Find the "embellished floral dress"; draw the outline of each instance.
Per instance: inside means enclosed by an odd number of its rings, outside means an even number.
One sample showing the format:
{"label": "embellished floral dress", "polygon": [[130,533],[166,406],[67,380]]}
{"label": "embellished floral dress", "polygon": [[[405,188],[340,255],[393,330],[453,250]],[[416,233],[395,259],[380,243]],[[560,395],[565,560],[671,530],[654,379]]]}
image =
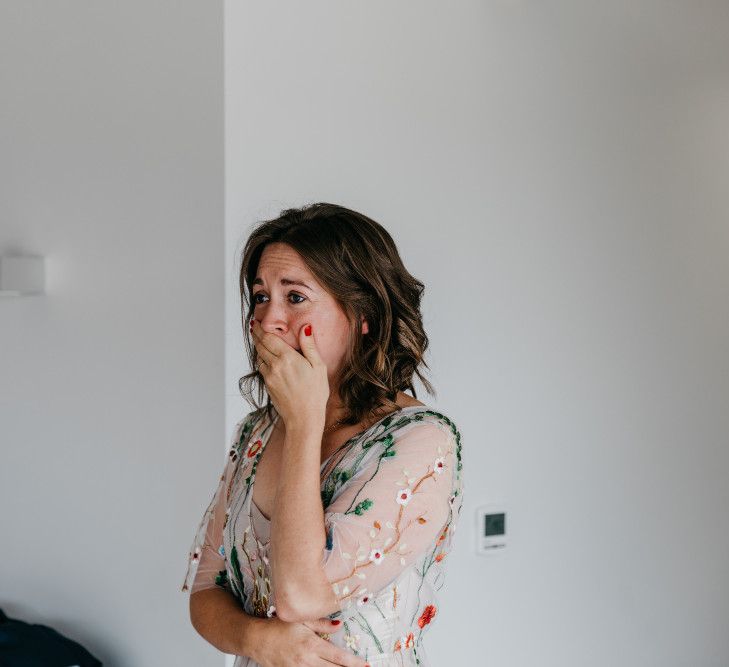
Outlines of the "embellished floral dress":
{"label": "embellished floral dress", "polygon": [[[326,543],[320,563],[341,608],[328,617],[342,619],[341,629],[321,637],[367,660],[373,666],[430,666],[421,641],[439,614],[436,593],[444,584],[444,560],[450,551],[462,505],[463,488],[460,433],[451,419],[427,406],[409,406],[392,413],[345,442],[321,464],[321,495],[325,517]],[[279,415],[269,420],[263,408],[250,413],[236,425],[234,437],[218,487],[201,521],[188,557],[188,570],[182,589],[192,592],[218,586],[236,597],[245,612],[262,618],[275,615],[275,592],[271,580],[269,542],[270,524],[252,500],[256,467]],[[252,658],[238,656],[233,667],[260,667]]]}

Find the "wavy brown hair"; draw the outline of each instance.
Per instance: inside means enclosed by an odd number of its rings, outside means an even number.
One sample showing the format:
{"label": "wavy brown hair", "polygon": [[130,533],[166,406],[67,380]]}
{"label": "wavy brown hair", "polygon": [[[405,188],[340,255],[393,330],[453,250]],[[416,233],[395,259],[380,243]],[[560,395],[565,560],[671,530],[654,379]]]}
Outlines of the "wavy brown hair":
{"label": "wavy brown hair", "polygon": [[[423,357],[429,340],[424,330],[420,308],[424,285],[406,270],[391,235],[378,223],[365,215],[339,205],[321,202],[283,210],[278,217],[257,223],[249,237],[241,254],[240,287],[244,338],[251,368],[257,369],[257,351],[247,333],[254,308],[252,288],[264,247],[273,242],[286,243],[298,253],[310,271],[341,306],[351,324],[349,344],[339,379],[339,396],[345,409],[344,424],[358,424],[365,418],[400,410],[395,401],[398,392],[408,388],[417,399],[412,377],[416,374],[429,394],[435,396],[434,388],[421,374],[420,367],[429,368]],[[273,406],[269,396],[262,407],[265,385],[262,375],[255,370],[239,379],[239,389],[246,400],[257,409],[265,408],[271,419]],[[362,315],[368,323],[368,333],[362,336]],[[252,398],[257,388],[259,404]]]}

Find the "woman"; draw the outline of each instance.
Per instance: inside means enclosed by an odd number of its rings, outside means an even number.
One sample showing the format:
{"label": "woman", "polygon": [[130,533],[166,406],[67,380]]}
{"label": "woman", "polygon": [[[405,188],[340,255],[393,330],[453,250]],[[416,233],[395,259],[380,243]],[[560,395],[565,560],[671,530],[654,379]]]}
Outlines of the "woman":
{"label": "woman", "polygon": [[241,390],[250,398],[254,384],[262,403],[264,386],[268,401],[238,422],[223,474],[192,545],[184,590],[190,589],[190,617],[199,634],[222,651],[237,655],[235,667],[303,667],[389,665],[429,667],[421,640],[438,612],[435,593],[443,584],[443,559],[450,550],[462,501],[460,432],[449,418],[414,398],[413,375],[417,374],[430,394],[434,390],[418,371],[428,342],[419,308],[424,285],[406,272],[390,234],[371,218],[341,206],[323,203],[283,211],[278,218],[258,224],[245,245],[240,275],[241,300],[250,331],[247,349],[254,371],[241,379]]}

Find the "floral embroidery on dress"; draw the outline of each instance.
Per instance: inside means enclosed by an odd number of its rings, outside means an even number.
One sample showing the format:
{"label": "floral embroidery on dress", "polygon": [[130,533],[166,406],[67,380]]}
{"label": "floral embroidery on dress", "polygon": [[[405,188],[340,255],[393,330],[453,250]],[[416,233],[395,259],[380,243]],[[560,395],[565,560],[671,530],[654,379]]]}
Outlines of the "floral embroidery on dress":
{"label": "floral embroidery on dress", "polygon": [[[321,497],[324,510],[326,543],[320,562],[339,606],[329,616],[343,620],[343,632],[318,635],[378,665],[421,666],[428,665],[421,641],[436,617],[437,605],[436,593],[444,584],[444,558],[452,549],[463,497],[461,435],[449,417],[426,406],[410,406],[385,417],[347,441],[321,465]],[[195,591],[219,585],[234,595],[247,613],[264,618],[276,617],[275,594],[271,584],[269,556],[270,524],[251,501],[256,469],[278,415],[272,421],[262,409],[251,412],[236,425],[235,433],[216,492],[202,518],[188,557],[188,571],[182,589]],[[234,667],[257,667],[253,660],[239,655]]]}

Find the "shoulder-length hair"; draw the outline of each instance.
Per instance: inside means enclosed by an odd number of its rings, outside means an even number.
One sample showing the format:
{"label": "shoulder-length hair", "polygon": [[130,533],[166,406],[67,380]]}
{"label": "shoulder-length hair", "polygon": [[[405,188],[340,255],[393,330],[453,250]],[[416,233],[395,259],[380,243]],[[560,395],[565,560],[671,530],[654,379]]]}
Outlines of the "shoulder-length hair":
{"label": "shoulder-length hair", "polygon": [[[400,410],[395,401],[398,392],[408,388],[417,399],[412,377],[416,374],[430,395],[436,395],[433,387],[421,374],[420,367],[429,368],[423,357],[429,340],[424,330],[420,308],[424,285],[406,270],[391,235],[378,223],[365,215],[339,205],[321,202],[283,210],[278,217],[257,223],[250,235],[242,253],[240,280],[243,332],[251,368],[257,369],[257,351],[247,333],[254,308],[252,289],[261,256],[266,245],[276,242],[287,244],[299,254],[310,271],[339,304],[350,322],[349,344],[339,377],[339,396],[346,410],[342,423],[357,424],[383,410],[385,414]],[[265,386],[262,375],[256,369],[239,379],[239,389],[248,402],[259,410],[266,408],[269,418],[273,417],[273,406],[269,396],[264,407],[258,404],[263,401]],[[362,336],[362,315],[368,323],[368,333]],[[258,394],[258,403],[252,398],[255,388]]]}

